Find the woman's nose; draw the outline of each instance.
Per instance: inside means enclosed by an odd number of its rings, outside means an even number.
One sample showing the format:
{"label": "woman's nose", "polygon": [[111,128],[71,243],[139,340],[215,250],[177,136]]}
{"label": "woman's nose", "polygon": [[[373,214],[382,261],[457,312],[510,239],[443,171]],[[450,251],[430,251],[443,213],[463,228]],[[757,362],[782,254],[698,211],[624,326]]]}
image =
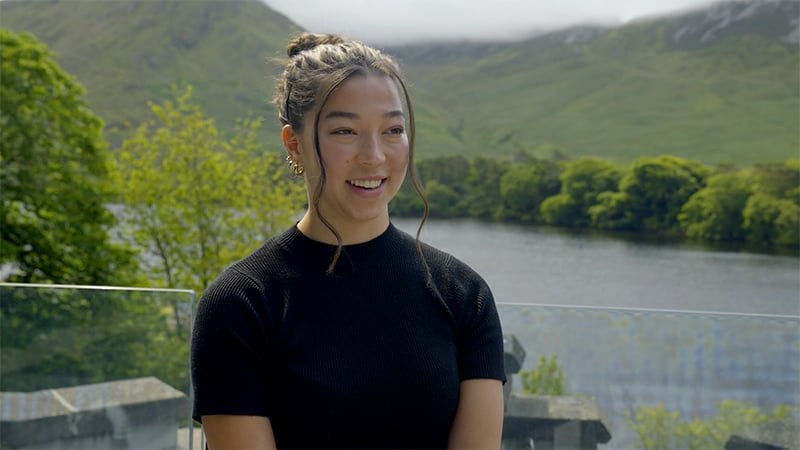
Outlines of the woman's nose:
{"label": "woman's nose", "polygon": [[385,157],[379,137],[375,136],[370,136],[363,139],[360,146],[358,155],[358,161],[365,164],[376,164],[384,161]]}

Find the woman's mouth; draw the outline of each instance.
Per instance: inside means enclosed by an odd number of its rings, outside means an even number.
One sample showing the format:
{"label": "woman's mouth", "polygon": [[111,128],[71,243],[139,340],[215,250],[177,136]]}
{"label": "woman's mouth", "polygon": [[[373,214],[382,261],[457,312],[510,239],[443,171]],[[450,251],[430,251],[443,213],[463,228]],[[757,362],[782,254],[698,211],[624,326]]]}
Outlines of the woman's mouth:
{"label": "woman's mouth", "polygon": [[385,179],[377,179],[361,180],[355,179],[357,180],[347,180],[348,184],[364,189],[374,189],[378,187],[382,184]]}

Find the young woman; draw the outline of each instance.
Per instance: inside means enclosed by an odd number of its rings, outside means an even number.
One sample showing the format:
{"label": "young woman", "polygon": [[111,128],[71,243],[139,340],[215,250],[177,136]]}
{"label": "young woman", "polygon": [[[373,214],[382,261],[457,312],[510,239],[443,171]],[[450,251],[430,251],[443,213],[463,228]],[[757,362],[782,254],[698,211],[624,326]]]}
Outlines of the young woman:
{"label": "young woman", "polygon": [[504,369],[502,335],[493,296],[482,278],[462,262],[398,230],[390,222],[387,205],[400,188],[408,169],[421,194],[413,167],[414,122],[410,101],[395,61],[363,43],[335,36],[304,33],[288,43],[289,59],[275,91],[287,161],[295,175],[305,177],[309,207],[300,221],[224,271],[200,298],[192,343],[192,369],[195,418],[201,421],[210,448],[499,448],[502,430]]}

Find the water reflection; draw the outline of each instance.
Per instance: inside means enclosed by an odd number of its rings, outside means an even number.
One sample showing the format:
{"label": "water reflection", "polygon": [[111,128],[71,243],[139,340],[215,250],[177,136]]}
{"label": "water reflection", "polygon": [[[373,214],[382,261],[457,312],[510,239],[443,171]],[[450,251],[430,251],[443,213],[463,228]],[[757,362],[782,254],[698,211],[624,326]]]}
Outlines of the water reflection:
{"label": "water reflection", "polygon": [[[764,314],[800,315],[800,257],[709,250],[687,244],[671,245],[631,241],[588,233],[570,234],[558,230],[479,222],[472,220],[430,220],[423,229],[422,239],[453,254],[468,263],[486,278],[498,300],[503,302],[712,311]],[[393,222],[400,228],[412,234],[416,231],[418,220],[394,218]]]}

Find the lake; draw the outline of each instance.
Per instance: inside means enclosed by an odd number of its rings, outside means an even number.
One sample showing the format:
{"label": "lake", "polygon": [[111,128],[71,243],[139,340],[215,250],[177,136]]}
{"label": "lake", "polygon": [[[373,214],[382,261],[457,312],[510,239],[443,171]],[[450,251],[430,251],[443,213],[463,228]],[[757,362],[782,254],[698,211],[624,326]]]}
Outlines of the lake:
{"label": "lake", "polygon": [[[571,233],[555,229],[518,225],[480,222],[475,220],[431,220],[423,227],[422,240],[450,253],[470,265],[486,279],[498,302],[628,308],[636,308],[788,315],[800,315],[800,257],[727,251],[715,251],[688,244],[667,245],[605,236]],[[393,218],[393,223],[402,230],[415,234],[418,219]]]}
{"label": "lake", "polygon": [[[451,253],[473,267],[487,280],[495,295],[505,335],[517,338],[526,352],[523,369],[535,368],[539,356],[557,355],[567,380],[566,389],[573,395],[595,399],[605,415],[613,439],[603,448],[634,448],[637,438],[625,418],[639,407],[661,405],[685,418],[717,416],[719,402],[730,399],[760,406],[766,412],[777,403],[800,406],[800,258],[794,257],[708,249],[685,243],[669,244],[528,226],[488,223],[472,220],[430,220],[423,229],[422,240]],[[415,234],[418,220],[394,218],[393,222],[402,230]],[[513,390],[521,390],[519,376],[512,376]]]}

